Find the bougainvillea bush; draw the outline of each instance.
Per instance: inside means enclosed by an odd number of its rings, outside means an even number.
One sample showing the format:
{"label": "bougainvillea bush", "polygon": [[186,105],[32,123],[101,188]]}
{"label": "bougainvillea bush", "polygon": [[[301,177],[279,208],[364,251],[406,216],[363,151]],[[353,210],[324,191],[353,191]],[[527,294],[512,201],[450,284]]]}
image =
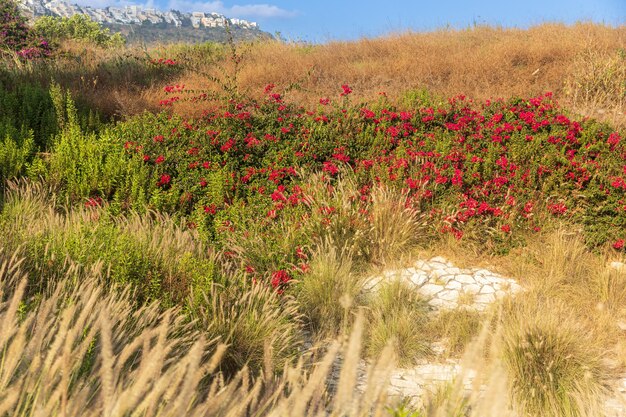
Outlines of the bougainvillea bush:
{"label": "bougainvillea bush", "polygon": [[0,51],[7,50],[15,52],[20,57],[26,59],[32,59],[44,57],[50,55],[50,47],[47,41],[29,28],[24,17],[20,13],[17,3],[13,0],[0,0]]}
{"label": "bougainvillea bush", "polygon": [[[461,95],[436,108],[428,103],[404,109],[391,106],[383,95],[378,103],[354,104],[349,102],[350,86],[344,85],[336,98],[322,98],[317,109],[307,110],[288,104],[270,84],[265,102],[233,102],[207,110],[200,120],[186,120],[168,113],[146,114],[118,125],[106,133],[106,151],[99,153],[95,162],[85,154],[73,162],[72,173],[89,164],[106,164],[113,160],[142,174],[132,184],[127,181],[129,173],[123,169],[98,174],[92,185],[71,194],[94,206],[109,200],[112,210],[159,210],[177,215],[190,228],[196,229],[204,240],[224,250],[252,274],[263,274],[277,287],[306,270],[308,253],[325,229],[339,224],[365,231],[372,220],[372,191],[380,188],[393,192],[406,209],[425,216],[428,236],[445,235],[494,243],[505,250],[526,234],[536,232],[558,220],[582,225],[587,242],[592,248],[608,244],[621,251],[626,227],[626,148],[620,133],[592,120],[577,121],[566,115],[549,93],[528,99],[497,100],[478,104]],[[163,107],[175,105],[185,86],[167,86]],[[344,194],[341,206],[332,195],[340,183]],[[62,165],[54,169],[63,177]]]}

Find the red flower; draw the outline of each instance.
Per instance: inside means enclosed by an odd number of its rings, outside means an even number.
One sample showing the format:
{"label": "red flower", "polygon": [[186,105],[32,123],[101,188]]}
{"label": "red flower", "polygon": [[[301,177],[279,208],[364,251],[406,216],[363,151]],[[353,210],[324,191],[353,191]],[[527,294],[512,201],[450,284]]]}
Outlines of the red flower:
{"label": "red flower", "polygon": [[287,201],[287,200],[282,191],[284,191],[284,186],[279,186],[280,187],[271,194],[271,199],[276,202],[277,201]]}
{"label": "red flower", "polygon": [[625,240],[623,239],[618,239],[618,240],[614,242],[612,246],[613,246],[614,249],[619,250],[623,249],[625,244]]}
{"label": "red flower", "polygon": [[93,197],[95,198],[90,198],[84,203],[85,207],[97,207],[102,205],[103,201],[101,197]]}
{"label": "red flower", "polygon": [[328,173],[332,175],[334,175],[338,173],[338,167],[333,163],[329,161],[323,163],[323,171]]}
{"label": "red flower", "polygon": [[169,184],[171,180],[171,176],[167,174],[162,174],[158,183],[157,182],[157,186],[163,186]]}
{"label": "red flower", "polygon": [[156,158],[155,162],[156,164],[160,164],[164,162],[165,160],[165,158],[161,155],[160,155]]}
{"label": "red flower", "polygon": [[342,86],[343,92],[339,95],[343,96],[346,96],[352,93],[352,89],[346,84],[345,84],[343,85]]}
{"label": "red flower", "polygon": [[566,213],[567,209],[567,207],[562,203],[554,203],[556,204],[551,204],[547,205],[548,211],[554,215],[561,215]]}
{"label": "red flower", "polygon": [[320,98],[319,103],[323,105],[328,105],[330,103],[330,99],[328,98]]}
{"label": "red flower", "polygon": [[506,233],[510,233],[511,229],[510,225],[508,224],[506,224],[501,227],[501,230]]}
{"label": "red flower", "polygon": [[229,138],[220,148],[220,149],[222,152],[226,152],[232,148],[235,144],[235,140],[233,138]]}
{"label": "red flower", "polygon": [[307,255],[301,247],[297,247],[296,250],[296,256],[300,259],[308,259],[308,257]]}
{"label": "red flower", "polygon": [[620,143],[620,135],[616,132],[614,132],[610,134],[608,140],[607,138],[607,143],[613,147]]}
{"label": "red flower", "polygon": [[280,284],[285,284],[291,280],[291,278],[289,274],[284,270],[280,270],[273,272],[271,276],[271,283],[272,287],[277,288]]}

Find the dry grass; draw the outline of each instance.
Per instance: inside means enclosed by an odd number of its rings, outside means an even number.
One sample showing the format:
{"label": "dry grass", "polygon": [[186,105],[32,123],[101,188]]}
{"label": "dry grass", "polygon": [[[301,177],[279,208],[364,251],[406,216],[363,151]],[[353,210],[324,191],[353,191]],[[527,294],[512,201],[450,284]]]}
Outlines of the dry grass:
{"label": "dry grass", "polygon": [[430,346],[431,336],[427,331],[427,327],[429,307],[425,299],[419,295],[415,289],[404,281],[396,280],[380,286],[371,296],[367,307],[370,312],[367,339],[368,353],[370,357],[377,357],[390,344],[400,366],[407,366],[414,365],[418,360],[428,356],[431,352]]}
{"label": "dry grass", "polygon": [[383,187],[377,186],[372,191],[372,202],[370,212],[370,219],[371,225],[368,231],[371,261],[378,264],[385,264],[390,261],[397,260],[420,243],[424,243],[426,239],[425,232],[427,228],[427,216],[414,209],[405,207],[406,196],[401,193],[392,191]]}
{"label": "dry grass", "polygon": [[264,363],[264,356],[269,355],[275,365],[280,369],[297,355],[302,343],[301,317],[295,300],[286,296],[281,298],[270,286],[243,281],[247,278],[242,277],[241,282],[231,282],[228,286],[212,285],[209,292],[191,308],[203,335],[210,339],[214,338],[227,345],[228,349],[219,368],[227,374],[234,374],[246,366],[256,371],[256,367]]}
{"label": "dry grass", "polygon": [[[556,24],[544,24],[528,29],[506,29],[480,26],[461,30],[444,30],[422,33],[405,33],[351,42],[331,42],[322,45],[288,44],[269,42],[254,45],[244,58],[238,78],[240,88],[260,96],[265,85],[272,82],[282,89],[297,82],[301,88],[288,93],[292,100],[315,107],[320,97],[338,98],[341,84],[349,83],[354,89],[354,100],[378,100],[380,92],[385,92],[393,102],[412,97],[410,91],[428,91],[436,96],[447,97],[464,94],[477,100],[516,96],[528,97],[551,90],[559,100],[579,111],[618,123],[624,124],[624,78],[622,57],[626,41],[626,26],[614,28],[593,24],[582,23],[571,26]],[[192,87],[212,86],[205,76],[184,73],[175,81]],[[193,112],[193,107],[182,104],[178,111],[187,114]],[[152,92],[155,101],[162,94],[155,88]],[[595,112],[596,105],[602,105],[605,113]],[[598,69],[589,73],[590,64]]]}
{"label": "dry grass", "polygon": [[[354,179],[349,176],[341,176],[334,185],[320,174],[312,174],[304,187],[312,214],[306,225],[308,231],[312,236],[319,237],[317,244],[322,244],[324,239],[328,239],[341,251],[350,251],[358,268],[365,264],[381,266],[390,264],[400,259],[426,240],[427,221],[425,215],[415,209],[405,207],[406,194],[376,185],[371,189],[371,201],[360,203],[360,192]],[[336,210],[329,214],[324,210],[330,206]]]}
{"label": "dry grass", "polygon": [[427,331],[434,340],[441,340],[444,342],[445,354],[456,357],[462,354],[470,343],[480,331],[481,322],[484,318],[477,312],[464,309],[456,309],[454,310],[444,311],[437,315],[428,325]]}
{"label": "dry grass", "polygon": [[[353,334],[344,349],[336,342],[327,346],[326,352],[312,368],[302,360],[285,368],[282,376],[274,376],[270,359],[264,373],[253,375],[245,366],[228,382],[216,370],[225,351],[225,346],[205,341],[176,310],[162,310],[156,303],[136,310],[132,306],[132,294],[127,290],[108,292],[100,288],[98,275],[89,272],[76,276],[71,273],[32,307],[23,296],[26,282],[19,266],[19,257],[0,252],[0,415],[23,416],[182,416],[261,416],[304,415],[381,416],[385,415],[384,385],[371,384],[363,395],[354,391],[363,323],[358,319]],[[345,358],[337,395],[332,400],[325,395],[327,376],[339,351]],[[388,353],[371,371],[372,377],[383,378],[390,366]]]}
{"label": "dry grass", "polygon": [[313,255],[310,264],[310,271],[301,278],[295,289],[300,308],[314,331],[322,336],[335,335],[349,326],[348,320],[354,307],[358,304],[358,300],[362,287],[362,278],[352,271],[352,253],[347,248],[339,249],[331,239],[326,238],[321,243]]}
{"label": "dry grass", "polygon": [[[31,416],[118,416],[125,415],[158,416],[364,416],[409,415],[406,408],[394,410],[394,400],[387,397],[386,386],[393,364],[393,348],[387,345],[377,361],[368,366],[366,385],[357,388],[357,373],[364,330],[364,317],[357,317],[350,337],[344,342],[332,342],[305,354],[276,374],[267,349],[263,372],[255,373],[245,366],[229,380],[217,371],[228,348],[208,340],[176,310],[165,310],[155,303],[135,310],[129,289],[102,290],[100,272],[80,270],[68,265],[66,278],[36,299],[24,297],[25,282],[19,255],[0,251],[0,415]],[[602,340],[579,325],[575,309],[555,303],[526,307],[504,310],[503,320],[487,320],[496,326],[485,326],[466,350],[462,361],[463,372],[455,381],[434,393],[416,416],[522,417],[531,414],[569,417],[603,415],[602,401],[606,393],[605,380],[611,374],[602,360]],[[546,408],[530,409],[533,388],[549,393]],[[339,356],[342,364],[336,389],[332,395],[328,390],[329,375]],[[472,386],[465,387],[464,380],[471,373],[475,373]],[[535,384],[536,378],[544,378],[544,386]],[[520,353],[520,349],[530,350],[530,355]]]}
{"label": "dry grass", "polygon": [[[353,101],[376,101],[384,91],[392,102],[416,103],[426,90],[434,97],[447,97],[464,94],[477,100],[516,96],[528,97],[551,90],[562,104],[578,112],[625,126],[624,82],[624,52],[626,44],[626,26],[613,27],[582,22],[571,26],[546,23],[527,29],[508,29],[480,26],[459,30],[441,30],[430,32],[393,34],[378,38],[314,45],[269,41],[239,46],[243,59],[236,75],[226,48],[210,45],[193,48],[183,45],[159,46],[146,50],[134,48],[111,51],[90,48],[80,44],[66,45],[65,56],[39,75],[39,69],[21,68],[34,81],[47,82],[51,77],[72,91],[73,95],[108,114],[127,115],[158,109],[158,102],[165,97],[163,87],[168,84],[182,84],[189,90],[222,91],[215,78],[234,83],[239,90],[261,98],[265,84],[276,83],[279,91],[295,86],[287,95],[289,99],[309,107],[316,107],[321,96],[339,100],[340,85],[347,83],[354,89]],[[184,66],[167,72],[146,64],[149,56],[174,58]],[[175,111],[187,116],[199,114],[210,105],[200,106],[191,102],[179,102]]]}

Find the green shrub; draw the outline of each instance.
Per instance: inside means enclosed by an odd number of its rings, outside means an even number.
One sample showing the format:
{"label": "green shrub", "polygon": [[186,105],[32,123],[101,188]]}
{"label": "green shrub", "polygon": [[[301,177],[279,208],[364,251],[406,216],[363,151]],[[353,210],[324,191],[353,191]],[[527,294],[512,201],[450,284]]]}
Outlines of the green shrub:
{"label": "green shrub", "polygon": [[41,86],[26,83],[4,82],[0,77],[0,107],[2,111],[0,115],[0,137],[16,131],[32,131],[33,138],[38,151],[48,151],[53,137],[58,131],[55,109],[49,91]]}
{"label": "green shrub", "polygon": [[184,304],[192,288],[195,292],[209,291],[214,280],[220,281],[220,270],[216,266],[216,262],[189,232],[177,227],[171,219],[164,217],[130,215],[126,217],[114,217],[98,206],[97,200],[88,201],[90,207],[70,209],[57,205],[51,192],[39,185],[13,185],[0,212],[0,231],[8,236],[4,243],[10,248],[22,248],[25,258],[24,268],[40,278],[32,284],[33,291],[41,290],[64,273],[68,261],[86,268],[100,268],[104,276],[114,283],[131,284],[137,293],[137,303],[158,299],[165,305]]}
{"label": "green shrub", "polygon": [[120,33],[110,34],[109,28],[104,28],[98,23],[91,20],[89,16],[81,14],[75,14],[70,17],[64,17],[42,16],[37,19],[33,27],[35,31],[51,41],[58,42],[65,40],[78,40],[85,41],[94,45],[108,48],[119,47],[125,45],[125,39]]}
{"label": "green shrub", "polygon": [[136,160],[130,160],[125,156],[124,148],[119,146],[119,139],[114,129],[107,129],[101,132],[84,132],[79,123],[79,117],[73,101],[69,95],[62,95],[55,100],[65,100],[59,112],[59,124],[64,127],[56,137],[49,161],[49,174],[48,181],[61,189],[64,195],[73,201],[96,197],[113,199],[115,207],[127,207],[129,198],[137,202],[146,201],[149,178],[145,167]]}
{"label": "green shrub", "polygon": [[33,155],[35,146],[31,131],[22,137],[17,136],[14,140],[8,133],[4,138],[0,137],[0,191],[3,187],[4,181],[17,176],[22,173],[27,166]]}

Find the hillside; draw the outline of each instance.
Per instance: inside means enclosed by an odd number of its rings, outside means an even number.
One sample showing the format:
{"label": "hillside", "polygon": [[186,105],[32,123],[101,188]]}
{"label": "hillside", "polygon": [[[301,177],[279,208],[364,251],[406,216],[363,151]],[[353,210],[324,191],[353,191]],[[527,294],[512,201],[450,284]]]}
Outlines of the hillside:
{"label": "hillside", "polygon": [[77,15],[87,16],[91,20],[110,29],[112,33],[122,33],[127,39],[129,44],[150,44],[159,43],[164,44],[182,42],[193,44],[210,41],[215,42],[227,42],[229,30],[235,40],[273,39],[272,35],[261,30],[255,22],[250,22],[244,19],[230,18],[218,13],[190,12],[182,12],[175,10],[163,11],[150,7],[145,8],[137,5],[121,7],[110,6],[101,8],[89,6],[79,6],[69,1],[59,0],[55,1],[39,0],[22,0],[18,3],[23,13],[32,23],[38,18],[44,16],[67,18]]}
{"label": "hillside", "polygon": [[206,27],[196,28],[189,26],[176,27],[171,25],[159,24],[152,24],[148,22],[140,25],[112,24],[107,24],[103,26],[109,28],[112,33],[121,33],[126,39],[129,46],[138,45],[144,45],[185,43],[190,44],[209,42],[223,43],[227,42],[230,35],[236,41],[256,41],[266,39],[273,39],[272,35],[257,29],[244,28],[233,26],[227,30],[222,27]]}
{"label": "hillside", "polygon": [[[258,98],[262,96],[265,85],[272,83],[283,89],[291,86],[288,98],[307,106],[315,106],[321,97],[337,97],[339,85],[348,84],[352,87],[354,100],[377,100],[383,91],[393,102],[415,99],[424,94],[444,98],[462,93],[478,101],[515,96],[531,96],[550,91],[561,104],[581,114],[621,125],[626,123],[625,81],[626,77],[626,27],[612,27],[590,24],[565,25],[545,24],[525,30],[482,27],[421,33],[405,33],[351,42],[331,42],[319,45],[280,42],[275,40],[258,41],[238,46],[241,57],[234,82],[239,90]],[[217,45],[194,48],[164,45],[150,47],[147,52],[151,56],[175,59],[181,64],[160,82],[145,83],[150,70],[135,64],[145,58],[143,50],[131,47],[124,51],[98,51],[83,47],[70,47],[69,54],[84,57],[80,74],[68,72],[62,74],[59,82],[107,113],[140,112],[147,108],[157,110],[159,101],[163,98],[163,83],[184,85],[191,90],[219,91],[219,87],[213,78],[235,73],[228,49]],[[123,86],[111,79],[110,66],[120,69],[126,65],[134,69],[125,76]],[[198,106],[179,103],[175,111],[185,114],[197,114]],[[94,89],[80,90],[87,79]],[[160,32],[148,30],[146,36]],[[66,64],[73,65],[71,57]]]}
{"label": "hillside", "polygon": [[45,42],[15,14],[16,6],[0,0],[0,22],[12,30],[0,31],[6,47],[0,54],[0,334],[0,416],[140,416],[563,417],[624,416],[626,403],[626,27],[546,24],[525,30],[477,27],[312,45],[269,40],[140,46],[98,40],[109,35],[90,24],[89,36]]}

